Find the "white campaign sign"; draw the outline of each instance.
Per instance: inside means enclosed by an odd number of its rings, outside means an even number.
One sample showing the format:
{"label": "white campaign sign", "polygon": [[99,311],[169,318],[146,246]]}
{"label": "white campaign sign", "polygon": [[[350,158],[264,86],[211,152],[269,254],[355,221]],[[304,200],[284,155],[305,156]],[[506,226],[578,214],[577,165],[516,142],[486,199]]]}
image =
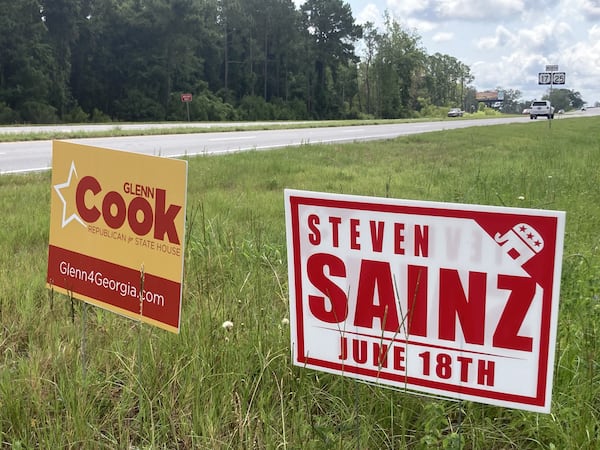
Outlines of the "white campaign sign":
{"label": "white campaign sign", "polygon": [[550,408],[564,224],[564,212],[398,200],[286,190],[285,197],[291,316],[291,335],[294,364],[402,389],[548,413]]}

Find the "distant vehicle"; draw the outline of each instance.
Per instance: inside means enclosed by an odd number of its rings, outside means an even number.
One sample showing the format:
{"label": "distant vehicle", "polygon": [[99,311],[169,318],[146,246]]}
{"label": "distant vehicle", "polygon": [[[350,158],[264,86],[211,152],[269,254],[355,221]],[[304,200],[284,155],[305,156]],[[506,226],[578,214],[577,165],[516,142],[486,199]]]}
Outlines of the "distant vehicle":
{"label": "distant vehicle", "polygon": [[552,107],[550,101],[536,101],[532,102],[530,109],[529,116],[530,114],[530,119],[536,119],[540,116],[544,116],[550,119],[554,119],[554,107]]}
{"label": "distant vehicle", "polygon": [[451,109],[450,109],[447,115],[449,116],[447,117],[462,117],[463,115],[463,111],[459,108],[453,108]]}
{"label": "distant vehicle", "polygon": [[499,101],[495,102],[492,106],[494,108],[501,108],[503,104],[503,102]]}
{"label": "distant vehicle", "polygon": [[586,111],[586,107],[584,106],[582,106],[581,109],[581,111]]}
{"label": "distant vehicle", "polygon": [[559,115],[561,115],[565,113],[564,109],[560,109],[558,112]]}
{"label": "distant vehicle", "polygon": [[530,114],[530,110],[529,108],[525,108],[524,110],[523,108],[522,114],[526,115]]}

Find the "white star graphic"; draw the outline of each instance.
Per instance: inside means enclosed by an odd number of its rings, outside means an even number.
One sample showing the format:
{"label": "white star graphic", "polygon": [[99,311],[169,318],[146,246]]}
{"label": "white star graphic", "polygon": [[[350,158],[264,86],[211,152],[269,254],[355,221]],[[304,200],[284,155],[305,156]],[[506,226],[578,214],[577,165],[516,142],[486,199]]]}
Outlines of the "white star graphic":
{"label": "white star graphic", "polygon": [[62,229],[72,221],[75,220],[85,227],[88,227],[78,215],[74,213],[67,218],[66,216],[67,206],[67,202],[61,193],[61,189],[66,188],[70,186],[73,174],[77,177],[77,174],[75,166],[74,161],[72,161],[67,181],[63,183],[55,185],[54,188],[56,192],[63,204],[62,223]]}

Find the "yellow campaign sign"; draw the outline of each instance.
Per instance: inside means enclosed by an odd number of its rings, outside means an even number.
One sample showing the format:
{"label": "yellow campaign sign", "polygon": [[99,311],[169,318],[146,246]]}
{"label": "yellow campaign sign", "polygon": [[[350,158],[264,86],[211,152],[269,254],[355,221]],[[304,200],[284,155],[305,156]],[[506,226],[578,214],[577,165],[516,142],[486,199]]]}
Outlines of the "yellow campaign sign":
{"label": "yellow campaign sign", "polygon": [[50,229],[47,282],[48,287],[120,314],[149,323],[172,332],[179,332],[180,322],[184,252],[185,214],[187,183],[187,161],[178,160],[81,145],[59,141],[53,141]]}

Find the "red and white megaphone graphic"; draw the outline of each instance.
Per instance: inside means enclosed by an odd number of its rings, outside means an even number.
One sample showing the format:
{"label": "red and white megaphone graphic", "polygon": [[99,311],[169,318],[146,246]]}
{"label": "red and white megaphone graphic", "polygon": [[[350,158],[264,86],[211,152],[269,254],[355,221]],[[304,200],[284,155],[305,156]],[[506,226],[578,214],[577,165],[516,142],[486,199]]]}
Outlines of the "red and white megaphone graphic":
{"label": "red and white megaphone graphic", "polygon": [[494,238],[496,242],[502,246],[506,253],[517,263],[521,266],[523,265],[542,250],[544,246],[544,241],[541,235],[532,227],[524,223],[519,223],[502,235],[501,233],[496,233]]}

